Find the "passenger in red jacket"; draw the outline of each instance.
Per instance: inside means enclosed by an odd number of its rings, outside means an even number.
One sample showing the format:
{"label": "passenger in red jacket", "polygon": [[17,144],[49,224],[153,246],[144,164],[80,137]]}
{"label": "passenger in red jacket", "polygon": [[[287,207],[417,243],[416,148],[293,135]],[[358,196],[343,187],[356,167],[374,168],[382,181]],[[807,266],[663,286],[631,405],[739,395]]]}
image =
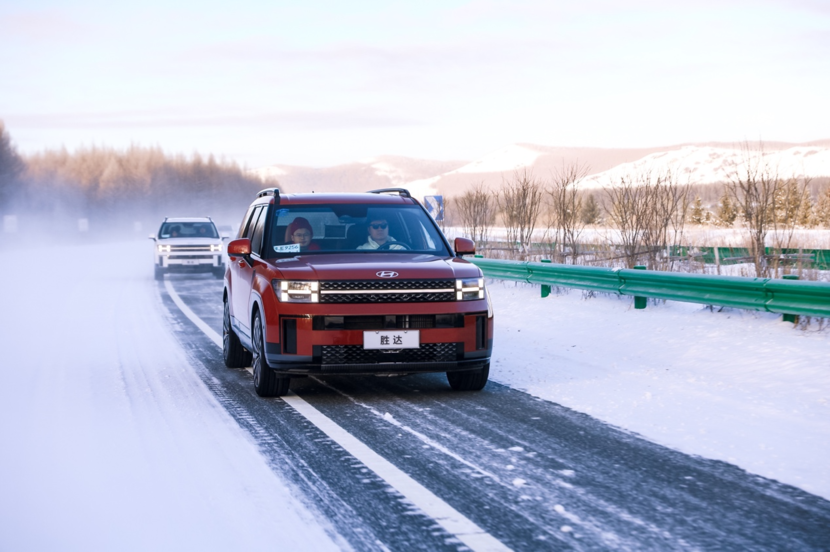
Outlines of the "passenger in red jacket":
{"label": "passenger in red jacket", "polygon": [[299,244],[301,251],[319,251],[321,247],[316,243],[312,243],[313,233],[312,227],[307,219],[303,217],[297,217],[287,226],[286,231],[285,242]]}

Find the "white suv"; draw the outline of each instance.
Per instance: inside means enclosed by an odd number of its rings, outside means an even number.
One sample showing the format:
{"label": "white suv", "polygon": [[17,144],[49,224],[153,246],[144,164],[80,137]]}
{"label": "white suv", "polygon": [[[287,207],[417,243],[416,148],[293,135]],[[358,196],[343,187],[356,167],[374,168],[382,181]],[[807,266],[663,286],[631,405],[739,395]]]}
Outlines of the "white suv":
{"label": "white suv", "polygon": [[219,279],[224,278],[225,266],[223,256],[223,240],[229,236],[220,236],[212,220],[208,217],[166,217],[162,223],[157,235],[150,235],[150,239],[155,240],[154,257],[154,271],[156,280],[161,280],[166,272],[209,272]]}

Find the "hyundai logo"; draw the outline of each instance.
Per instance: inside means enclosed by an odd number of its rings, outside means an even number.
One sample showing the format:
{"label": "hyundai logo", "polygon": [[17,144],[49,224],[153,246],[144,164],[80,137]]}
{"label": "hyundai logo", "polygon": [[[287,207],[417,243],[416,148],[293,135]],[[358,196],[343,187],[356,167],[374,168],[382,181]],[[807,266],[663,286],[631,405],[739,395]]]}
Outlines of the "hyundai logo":
{"label": "hyundai logo", "polygon": [[381,278],[394,278],[398,276],[398,273],[393,271],[380,271],[376,273],[376,277],[377,276]]}

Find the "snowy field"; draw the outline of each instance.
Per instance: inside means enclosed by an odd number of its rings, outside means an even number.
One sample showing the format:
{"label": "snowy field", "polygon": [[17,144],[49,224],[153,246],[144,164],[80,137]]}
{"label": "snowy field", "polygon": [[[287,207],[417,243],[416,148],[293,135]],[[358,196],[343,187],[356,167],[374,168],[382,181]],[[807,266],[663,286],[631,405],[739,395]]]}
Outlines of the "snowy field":
{"label": "snowy field", "polygon": [[[346,547],[325,522],[312,519],[303,501],[269,468],[250,436],[239,428],[202,383],[170,331],[151,268],[151,244],[147,240],[123,243],[7,250],[0,261],[0,285],[5,290],[0,331],[3,356],[0,385],[0,550],[239,549],[327,550]],[[796,329],[772,315],[732,310],[712,312],[700,305],[665,303],[634,311],[631,298],[599,297],[585,299],[579,290],[540,299],[538,286],[490,282],[498,321],[491,379],[582,412],[683,452],[731,462],[745,469],[830,499],[830,330]]]}

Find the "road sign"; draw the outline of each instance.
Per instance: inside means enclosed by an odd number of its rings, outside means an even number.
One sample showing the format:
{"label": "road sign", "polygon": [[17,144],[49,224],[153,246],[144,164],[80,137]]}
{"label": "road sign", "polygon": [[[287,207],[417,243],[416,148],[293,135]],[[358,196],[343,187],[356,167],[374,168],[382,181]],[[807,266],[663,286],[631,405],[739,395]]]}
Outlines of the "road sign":
{"label": "road sign", "polygon": [[425,196],[425,205],[430,215],[437,221],[443,221],[444,215],[444,207],[443,196],[438,195],[436,196]]}

